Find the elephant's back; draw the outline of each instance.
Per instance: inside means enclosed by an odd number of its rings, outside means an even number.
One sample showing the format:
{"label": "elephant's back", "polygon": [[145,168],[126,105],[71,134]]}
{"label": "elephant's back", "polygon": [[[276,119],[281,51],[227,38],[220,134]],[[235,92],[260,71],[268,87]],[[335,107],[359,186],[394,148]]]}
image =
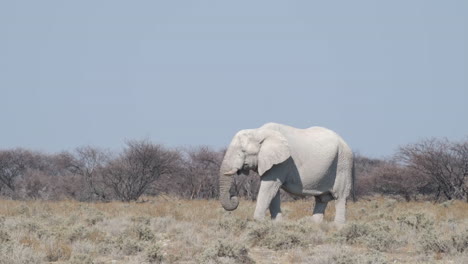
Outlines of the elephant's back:
{"label": "elephant's back", "polygon": [[314,126],[312,127],[311,127],[304,129],[303,130],[312,135],[310,136],[318,136],[340,138],[340,136],[334,131],[330,129],[324,127],[318,126]]}
{"label": "elephant's back", "polygon": [[338,134],[331,130],[326,128],[320,127],[312,127],[305,129],[297,129],[291,133],[287,133],[289,136],[288,141],[293,149],[297,149],[302,155],[307,154],[312,155],[316,158],[315,156],[327,157],[328,158],[333,158],[337,152],[339,144],[341,139]]}
{"label": "elephant's back", "polygon": [[263,125],[261,128],[266,129],[270,129],[275,130],[280,132],[287,137],[289,136],[298,137],[309,137],[313,139],[318,141],[323,140],[328,141],[331,139],[341,139],[341,137],[335,132],[329,129],[323,127],[317,126],[310,127],[305,129],[292,127],[287,125],[275,123],[270,122]]}
{"label": "elephant's back", "polygon": [[338,150],[339,146],[344,140],[335,132],[329,129],[319,126],[315,126],[303,129],[275,123],[267,123],[261,127],[263,128],[276,130],[286,137],[291,149],[292,155],[295,160],[306,160],[317,159],[317,155],[323,158],[334,158]]}

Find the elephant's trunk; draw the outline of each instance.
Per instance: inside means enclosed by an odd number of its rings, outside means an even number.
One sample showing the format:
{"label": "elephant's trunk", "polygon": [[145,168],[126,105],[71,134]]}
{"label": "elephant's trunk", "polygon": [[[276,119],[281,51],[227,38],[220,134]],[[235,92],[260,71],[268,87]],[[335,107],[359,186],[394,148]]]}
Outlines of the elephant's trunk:
{"label": "elephant's trunk", "polygon": [[230,189],[232,185],[233,181],[233,176],[228,176],[221,174],[220,177],[219,181],[220,185],[220,200],[222,205],[225,210],[230,211],[234,210],[238,207],[239,203],[237,196],[233,196],[231,197],[230,193]]}
{"label": "elephant's trunk", "polygon": [[238,145],[237,138],[235,137],[228,148],[220,168],[219,180],[220,192],[220,200],[222,205],[225,210],[230,211],[234,210],[239,206],[239,201],[237,196],[231,196],[230,191],[233,183],[234,175],[236,175],[238,170],[241,169],[244,161],[244,156]]}

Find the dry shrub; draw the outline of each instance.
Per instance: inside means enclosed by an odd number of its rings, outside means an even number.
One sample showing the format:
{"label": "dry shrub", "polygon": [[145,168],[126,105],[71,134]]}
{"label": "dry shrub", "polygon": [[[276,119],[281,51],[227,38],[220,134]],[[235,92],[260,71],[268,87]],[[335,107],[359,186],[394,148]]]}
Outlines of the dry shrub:
{"label": "dry shrub", "polygon": [[164,254],[163,254],[161,245],[158,243],[152,243],[145,249],[145,253],[146,259],[149,263],[162,263],[164,259]]}
{"label": "dry shrub", "polygon": [[71,242],[77,241],[80,240],[85,239],[87,231],[85,226],[81,225],[77,225],[79,226],[74,226],[72,227],[67,235],[67,239]]}
{"label": "dry shrub", "polygon": [[19,243],[24,246],[34,249],[35,251],[39,251],[41,246],[41,242],[37,239],[31,235],[26,235],[28,236],[24,236],[19,239]]}
{"label": "dry shrub", "polygon": [[432,230],[434,227],[434,220],[430,219],[427,215],[421,213],[417,213],[415,214],[405,214],[401,216],[397,217],[397,221],[402,225],[418,230]]}
{"label": "dry shrub", "polygon": [[61,261],[65,261],[70,259],[72,251],[72,249],[70,245],[65,243],[62,241],[55,241],[55,240],[50,242],[45,245],[45,250],[46,260],[50,262]]}
{"label": "dry shrub", "polygon": [[0,243],[0,264],[36,264],[43,263],[44,257],[42,253],[39,253],[28,247],[15,243]]}
{"label": "dry shrub", "polygon": [[453,249],[460,253],[464,253],[468,252],[468,229],[464,229],[466,230],[462,233],[453,235],[451,238],[452,245]]}
{"label": "dry shrub", "polygon": [[361,244],[365,245],[370,248],[380,251],[391,251],[397,247],[401,243],[396,239],[396,235],[394,233],[390,224],[384,221],[380,221],[376,222],[373,222],[369,224],[357,223],[353,223],[347,226],[346,226],[335,234],[335,239],[338,241],[345,242],[349,244]]}
{"label": "dry shrub", "polygon": [[[466,228],[468,216],[468,204],[459,201],[437,204],[422,202],[401,202],[381,197],[374,197],[370,200],[361,200],[356,203],[349,203],[349,222],[339,231],[328,221],[317,226],[310,217],[313,201],[283,202],[284,222],[262,221],[252,221],[255,202],[242,201],[238,210],[226,213],[216,201],[192,201],[177,199],[159,198],[143,203],[80,203],[72,201],[51,202],[37,201],[1,201],[0,206],[0,231],[4,231],[4,238],[0,245],[0,263],[41,263],[56,258],[61,263],[110,263],[113,259],[118,263],[239,263],[252,261],[278,263],[383,263],[396,261],[400,263],[465,263],[467,259],[468,232]],[[70,247],[70,257],[60,251],[67,251],[66,246]],[[60,244],[66,245],[60,250]]]}
{"label": "dry shrub", "polygon": [[77,254],[72,256],[69,262],[71,264],[94,264],[96,263],[91,256],[84,254]]}
{"label": "dry shrub", "polygon": [[135,240],[130,238],[124,238],[126,239],[122,239],[119,241],[120,247],[120,249],[124,255],[135,255],[138,253],[143,251],[144,249],[144,244],[140,241]]}
{"label": "dry shrub", "polygon": [[138,240],[147,241],[151,241],[155,239],[155,236],[153,232],[148,226],[139,224],[133,227],[132,230],[136,236]]}
{"label": "dry shrub", "polygon": [[154,218],[153,218],[150,224],[151,224],[151,228],[156,232],[162,233],[166,231],[169,226],[174,224],[176,221],[174,218],[170,217],[156,217]]}
{"label": "dry shrub", "polygon": [[85,220],[86,223],[91,226],[97,224],[99,222],[103,221],[104,217],[104,215],[100,212],[98,212],[95,214],[88,215],[88,216]]}
{"label": "dry shrub", "polygon": [[5,230],[1,230],[0,228],[0,243],[4,243],[9,242],[11,238],[10,237],[9,233]]}
{"label": "dry shrub", "polygon": [[222,240],[218,240],[207,247],[199,258],[199,262],[202,263],[255,263],[248,255],[248,249],[243,245],[235,241],[224,239]]}
{"label": "dry shrub", "polygon": [[275,250],[288,249],[296,247],[303,247],[311,245],[315,245],[323,243],[325,239],[324,233],[318,226],[307,219],[308,220],[285,222],[280,222],[280,223],[269,221],[253,222],[249,223],[247,236],[251,244],[255,246],[266,247]]}
{"label": "dry shrub", "polygon": [[454,254],[459,253],[466,253],[468,249],[468,228],[465,231],[458,234],[451,234],[449,235],[443,234],[439,231],[429,232],[422,235],[419,240],[420,246],[422,251],[426,253],[432,252],[435,253],[450,253]]}
{"label": "dry shrub", "polygon": [[332,244],[328,244],[326,245],[322,245],[313,249],[308,255],[301,263],[328,264],[384,264],[388,263],[382,253],[377,251],[361,252],[357,252],[348,246]]}
{"label": "dry shrub", "polygon": [[106,234],[103,232],[94,228],[95,229],[91,229],[88,233],[87,231],[86,234],[85,239],[86,239],[92,242],[97,243],[106,242],[107,240]]}
{"label": "dry shrub", "polygon": [[245,219],[241,219],[233,217],[221,217],[217,222],[219,229],[232,233],[237,235],[242,232],[246,229],[248,225],[248,221]]}
{"label": "dry shrub", "polygon": [[369,225],[368,224],[360,223],[352,223],[348,225],[347,225],[336,234],[337,236],[338,241],[343,241],[350,244],[354,244],[357,243],[362,240],[370,233],[371,233],[371,229]]}

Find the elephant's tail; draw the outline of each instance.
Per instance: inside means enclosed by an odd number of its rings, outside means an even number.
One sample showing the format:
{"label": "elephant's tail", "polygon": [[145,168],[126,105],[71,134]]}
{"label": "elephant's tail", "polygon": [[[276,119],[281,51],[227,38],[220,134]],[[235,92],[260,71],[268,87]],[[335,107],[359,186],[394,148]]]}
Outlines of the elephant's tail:
{"label": "elephant's tail", "polygon": [[355,174],[355,163],[353,159],[352,169],[352,173],[351,177],[352,181],[352,198],[353,202],[356,202],[357,200],[356,193],[355,188],[356,190],[355,177],[356,177]]}

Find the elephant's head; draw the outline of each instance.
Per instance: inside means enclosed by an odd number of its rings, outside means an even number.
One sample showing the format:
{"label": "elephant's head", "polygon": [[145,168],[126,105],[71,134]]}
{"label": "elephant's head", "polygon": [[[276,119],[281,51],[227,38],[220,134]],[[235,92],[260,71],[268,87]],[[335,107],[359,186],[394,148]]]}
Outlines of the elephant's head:
{"label": "elephant's head", "polygon": [[290,157],[290,150],[286,138],[280,132],[269,129],[260,128],[260,129],[241,130],[235,135],[227,150],[220,169],[220,199],[224,209],[230,211],[236,209],[239,203],[237,196],[231,196],[230,191],[233,181],[233,176],[242,171],[255,170],[261,176],[275,165],[283,162]]}

